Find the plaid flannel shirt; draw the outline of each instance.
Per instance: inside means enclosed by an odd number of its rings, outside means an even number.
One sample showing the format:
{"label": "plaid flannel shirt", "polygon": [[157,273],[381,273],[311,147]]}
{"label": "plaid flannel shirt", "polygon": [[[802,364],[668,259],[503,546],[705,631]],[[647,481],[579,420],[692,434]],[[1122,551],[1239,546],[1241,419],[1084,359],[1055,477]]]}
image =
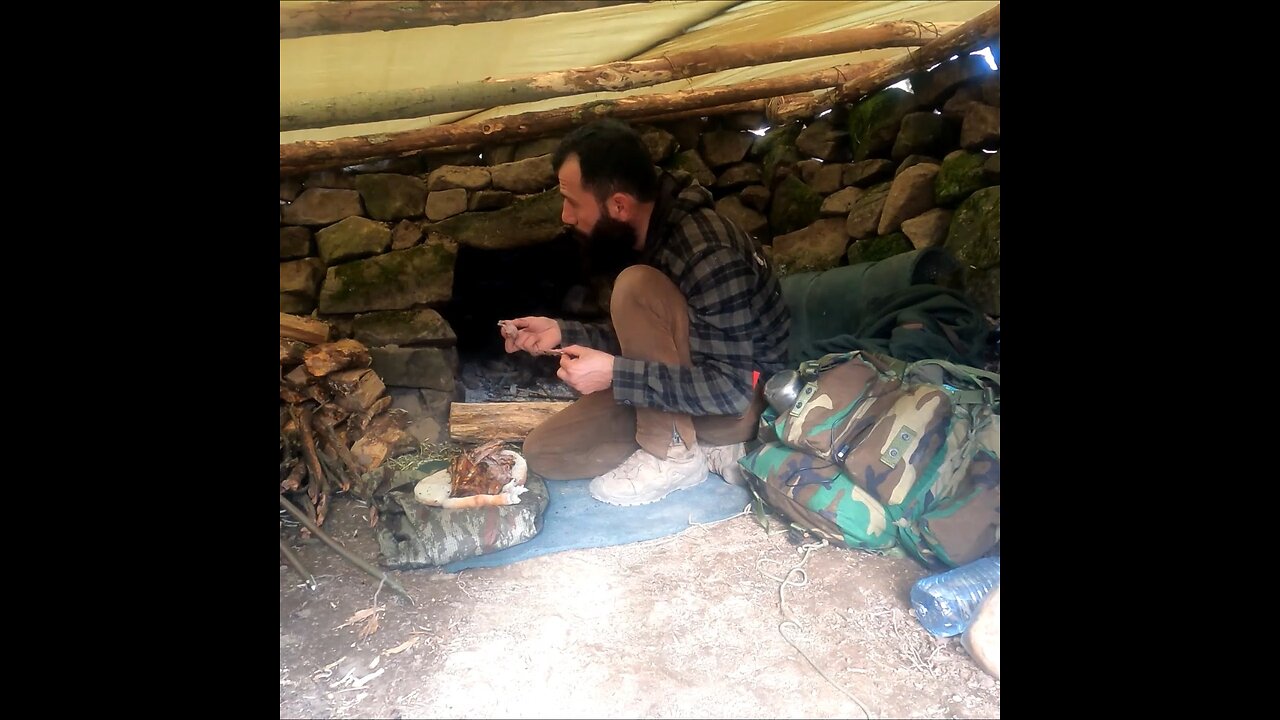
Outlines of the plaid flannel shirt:
{"label": "plaid flannel shirt", "polygon": [[691,367],[621,357],[616,334],[608,323],[594,324],[559,320],[564,345],[579,344],[615,354],[612,383],[615,402],[693,415],[741,415],[749,406],[753,392],[752,371],[761,371],[761,382],[787,365],[791,318],[778,281],[757,242],[715,211],[710,192],[698,185],[682,184],[664,173],[641,261],[670,277],[689,303]]}

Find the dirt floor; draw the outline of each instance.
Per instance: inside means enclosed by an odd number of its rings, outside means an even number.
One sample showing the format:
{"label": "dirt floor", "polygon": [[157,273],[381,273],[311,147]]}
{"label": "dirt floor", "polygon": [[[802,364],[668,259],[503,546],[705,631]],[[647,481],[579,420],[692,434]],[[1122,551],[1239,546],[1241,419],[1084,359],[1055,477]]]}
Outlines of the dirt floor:
{"label": "dirt floor", "polygon": [[[825,547],[805,551],[790,542],[775,517],[766,531],[749,513],[657,540],[618,547],[565,552],[505,566],[448,574],[436,569],[391,573],[418,602],[413,606],[350,565],[317,539],[300,540],[297,528],[284,528],[283,535],[318,580],[312,590],[280,559],[280,713],[282,718],[698,717],[703,718],[999,718],[1001,685],[975,665],[956,638],[935,641],[911,616],[907,597],[912,584],[927,572],[912,559]],[[356,499],[336,497],[324,528],[358,554],[376,562],[377,548],[366,507]]]}

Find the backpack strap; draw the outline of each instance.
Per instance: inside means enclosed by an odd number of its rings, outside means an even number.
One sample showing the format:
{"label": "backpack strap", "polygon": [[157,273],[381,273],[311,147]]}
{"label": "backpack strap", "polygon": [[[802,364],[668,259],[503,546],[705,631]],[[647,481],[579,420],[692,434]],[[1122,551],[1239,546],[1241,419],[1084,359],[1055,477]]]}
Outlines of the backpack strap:
{"label": "backpack strap", "polygon": [[1000,385],[1000,378],[999,374],[969,366],[938,359],[927,359],[915,362],[908,367],[908,371],[924,365],[937,366],[949,374],[968,381],[978,387],[974,388],[958,388],[945,381],[939,384],[955,404],[970,405],[990,405],[997,408],[999,404],[998,392]]}

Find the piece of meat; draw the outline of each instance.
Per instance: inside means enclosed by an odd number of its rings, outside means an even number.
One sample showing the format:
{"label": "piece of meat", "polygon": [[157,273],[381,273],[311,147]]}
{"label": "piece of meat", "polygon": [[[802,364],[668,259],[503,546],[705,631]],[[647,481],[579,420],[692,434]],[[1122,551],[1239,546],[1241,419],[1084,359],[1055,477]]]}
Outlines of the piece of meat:
{"label": "piece of meat", "polygon": [[499,439],[480,446],[471,451],[460,454],[453,462],[450,473],[451,477],[450,498],[457,498],[479,495],[497,495],[512,478],[512,467],[514,462],[508,454],[496,454],[505,443]]}

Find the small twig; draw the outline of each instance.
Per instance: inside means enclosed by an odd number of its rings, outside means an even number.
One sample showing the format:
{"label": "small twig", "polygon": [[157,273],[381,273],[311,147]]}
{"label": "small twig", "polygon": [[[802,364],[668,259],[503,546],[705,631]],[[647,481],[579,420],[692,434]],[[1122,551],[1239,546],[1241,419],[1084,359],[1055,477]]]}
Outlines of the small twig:
{"label": "small twig", "polygon": [[349,474],[349,478],[339,476],[344,491],[349,490],[351,483],[359,479],[363,472],[347,446],[339,440],[334,429],[333,422],[321,415],[316,415],[313,421],[313,425],[327,444],[336,454]]}
{"label": "small twig", "polygon": [[345,470],[333,453],[329,452],[329,448],[324,448],[318,445],[317,448],[317,456],[328,478],[336,478],[339,486],[339,489],[344,492],[349,490],[351,485]]}
{"label": "small twig", "polygon": [[375,578],[383,581],[396,592],[408,600],[411,604],[416,606],[415,601],[399,583],[387,576],[364,560],[345,548],[324,531],[313,521],[281,494],[279,503],[308,529],[347,560],[360,569]]}
{"label": "small twig", "polygon": [[290,549],[284,539],[280,537],[280,550],[286,560],[301,577],[311,590],[316,590],[316,581],[311,572],[307,570],[295,553]]}
{"label": "small twig", "polygon": [[300,410],[297,405],[290,404],[288,409],[295,422],[299,427],[303,442],[303,455],[311,475],[310,479],[318,484],[323,482],[323,472],[317,454],[311,427],[311,414],[309,410]]}

